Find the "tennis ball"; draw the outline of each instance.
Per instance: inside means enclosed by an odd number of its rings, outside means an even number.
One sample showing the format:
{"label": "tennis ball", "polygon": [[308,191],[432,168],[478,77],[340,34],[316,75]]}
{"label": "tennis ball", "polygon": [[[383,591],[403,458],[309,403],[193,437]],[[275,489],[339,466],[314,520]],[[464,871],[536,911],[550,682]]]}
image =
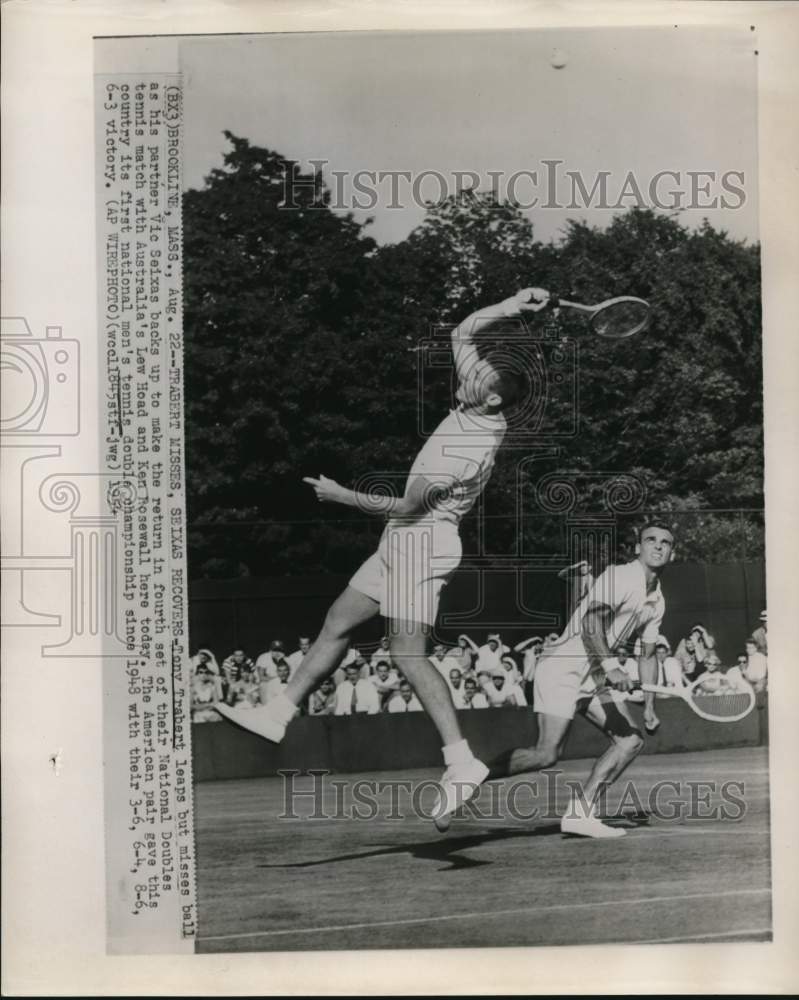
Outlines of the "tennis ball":
{"label": "tennis ball", "polygon": [[552,67],[556,69],[560,69],[564,68],[567,62],[567,54],[564,50],[558,49],[554,49],[552,52],[550,62]]}

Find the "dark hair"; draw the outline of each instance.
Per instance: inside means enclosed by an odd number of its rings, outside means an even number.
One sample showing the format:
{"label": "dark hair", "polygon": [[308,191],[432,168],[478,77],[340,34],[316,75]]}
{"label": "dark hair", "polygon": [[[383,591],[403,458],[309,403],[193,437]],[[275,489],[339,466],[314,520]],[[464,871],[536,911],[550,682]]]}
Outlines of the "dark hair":
{"label": "dark hair", "polygon": [[674,525],[669,523],[662,516],[653,516],[642,521],[641,524],[634,529],[636,542],[640,544],[643,534],[650,528],[657,528],[669,532],[673,540],[676,534]]}

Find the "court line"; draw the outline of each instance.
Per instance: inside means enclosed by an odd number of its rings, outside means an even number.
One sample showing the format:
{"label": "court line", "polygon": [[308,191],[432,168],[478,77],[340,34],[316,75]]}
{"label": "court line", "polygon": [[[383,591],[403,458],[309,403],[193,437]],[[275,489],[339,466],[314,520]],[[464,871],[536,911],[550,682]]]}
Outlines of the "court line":
{"label": "court line", "polygon": [[681,936],[631,941],[625,941],[624,944],[648,944],[671,943],[689,943],[725,937],[730,938],[758,934],[772,934],[772,928],[748,928],[743,930],[710,932],[688,936]]}
{"label": "court line", "polygon": [[705,899],[720,899],[729,897],[771,894],[769,889],[744,889],[709,893],[681,894],[675,895],[599,901],[587,903],[572,903],[522,907],[493,911],[484,911],[392,920],[321,926],[306,928],[260,931],[218,935],[200,936],[199,941],[217,941],[250,938],[333,932],[380,927],[391,927],[459,920],[484,919],[493,917],[543,913],[572,910]]}

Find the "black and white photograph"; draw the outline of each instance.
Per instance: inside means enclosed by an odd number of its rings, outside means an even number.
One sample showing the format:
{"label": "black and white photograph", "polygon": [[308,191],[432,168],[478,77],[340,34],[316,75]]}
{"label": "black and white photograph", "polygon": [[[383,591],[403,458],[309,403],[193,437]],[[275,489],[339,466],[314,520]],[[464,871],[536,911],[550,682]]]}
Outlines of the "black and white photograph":
{"label": "black and white photograph", "polygon": [[183,229],[187,514],[199,951],[443,948],[654,942],[767,941],[771,938],[760,267],[757,200],[756,39],[748,28],[719,32],[685,28],[520,32],[283,35],[183,40],[179,51],[184,90]]}
{"label": "black and white photograph", "polygon": [[147,0],[134,10],[77,0],[10,0],[3,8],[2,507],[3,992],[12,995],[464,995],[789,993],[798,986],[797,931],[791,603],[796,563],[796,314],[796,13],[783,3],[618,3],[403,5]]}

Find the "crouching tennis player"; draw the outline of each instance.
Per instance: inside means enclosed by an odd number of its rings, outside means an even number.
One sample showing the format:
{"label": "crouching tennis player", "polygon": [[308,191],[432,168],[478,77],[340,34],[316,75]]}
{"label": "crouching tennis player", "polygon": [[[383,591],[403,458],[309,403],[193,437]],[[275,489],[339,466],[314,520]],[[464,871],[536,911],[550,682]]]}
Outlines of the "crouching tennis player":
{"label": "crouching tennis player", "polygon": [[[611,746],[595,763],[581,796],[576,796],[569,812],[561,821],[562,832],[598,838],[622,837],[626,831],[604,824],[597,815],[599,792],[621,775],[643,747],[644,740],[625,703],[624,693],[631,689],[634,681],[620,668],[611,650],[641,637],[642,653],[638,660],[641,683],[656,684],[657,666],[655,647],[666,608],[658,578],[673,556],[674,536],[668,525],[654,520],[645,524],[637,534],[636,559],[626,564],[607,567],[578,606],[561,638],[546,648],[537,662],[534,683],[534,705],[539,730],[536,746],[508,750],[490,765],[489,780],[552,767],[559,760],[573,717],[578,711],[607,735]],[[654,712],[654,695],[648,691],[645,695],[644,718],[646,729],[653,731],[660,725]],[[440,831],[448,828],[449,814],[435,821]]]}
{"label": "crouching tennis player", "polygon": [[401,498],[350,490],[325,477],[305,479],[322,502],[338,503],[389,519],[376,551],[358,570],[328,612],[320,634],[284,690],[267,705],[243,712],[219,704],[219,712],[244,728],[279,743],[303,699],[337,668],[355,629],[379,613],[389,620],[390,651],[393,662],[409,681],[442,737],[445,769],[433,815],[438,824],[471,795],[488,774],[488,768],[474,756],[460,729],[448,685],[427,657],[427,643],[436,618],[441,590],[452,576],[462,558],[458,524],[474,504],[487,483],[507,427],[504,411],[513,405],[526,403],[530,390],[529,374],[506,353],[495,350],[480,358],[473,337],[498,321],[544,310],[550,295],[542,289],[528,288],[499,304],[474,313],[452,332],[452,346],[458,382],[456,397],[459,405],[437,427],[414,461]]}

